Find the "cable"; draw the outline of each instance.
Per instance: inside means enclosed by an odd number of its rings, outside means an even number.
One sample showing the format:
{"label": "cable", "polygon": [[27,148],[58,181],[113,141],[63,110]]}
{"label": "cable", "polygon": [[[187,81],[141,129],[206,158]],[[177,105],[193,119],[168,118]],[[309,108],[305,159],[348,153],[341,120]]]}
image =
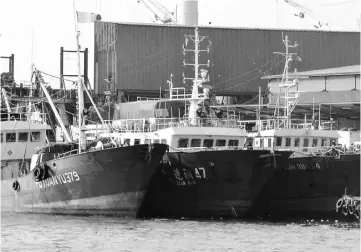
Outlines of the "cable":
{"label": "cable", "polygon": [[[43,74],[57,79],[61,79],[62,78],[49,74],[48,74],[39,70],[36,70],[39,72]],[[76,81],[72,80],[65,79],[63,78],[64,81],[68,81],[71,82],[76,83]]]}
{"label": "cable", "polygon": [[215,86],[229,81],[239,78],[248,74],[256,70],[261,70],[260,68],[267,65],[268,64],[272,62],[276,59],[276,57],[271,60],[262,65],[247,72],[235,77],[219,82],[213,85],[215,85]]}
{"label": "cable", "polygon": [[[257,78],[259,78],[259,76],[255,76],[257,77],[254,77],[246,81],[231,87],[225,88],[219,91],[222,91],[232,89],[236,87],[240,86],[249,82]],[[283,59],[282,61],[278,62],[273,68],[277,66],[282,63]]]}

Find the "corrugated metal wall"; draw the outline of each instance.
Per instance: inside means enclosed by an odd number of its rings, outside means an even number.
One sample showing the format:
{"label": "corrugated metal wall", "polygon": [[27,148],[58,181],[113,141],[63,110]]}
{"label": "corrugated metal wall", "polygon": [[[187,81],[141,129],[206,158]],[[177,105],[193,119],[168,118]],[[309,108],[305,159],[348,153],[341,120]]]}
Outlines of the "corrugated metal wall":
{"label": "corrugated metal wall", "polygon": [[[200,44],[200,49],[205,49],[210,45],[210,53],[200,53],[200,63],[205,63],[210,59],[211,65],[208,69],[211,80],[211,84],[216,86],[216,91],[220,94],[226,95],[230,93],[239,94],[250,92],[257,92],[260,85],[264,91],[267,85],[266,81],[260,79],[262,75],[282,73],[284,61],[282,57],[274,55],[275,51],[284,52],[285,48],[282,41],[282,36],[287,34],[290,40],[298,42],[299,47],[290,51],[295,52],[302,58],[302,62],[295,62],[291,67],[301,71],[360,64],[360,32],[330,32],[290,30],[285,31],[260,29],[199,27],[199,36],[209,36],[210,44],[207,38]],[[115,84],[111,89],[134,90],[159,90],[161,86],[167,88],[167,81],[172,73],[175,86],[189,86],[183,83],[182,73],[185,72],[186,77],[193,77],[193,67],[183,67],[183,60],[186,59],[187,63],[193,63],[194,57],[189,54],[185,56],[182,51],[182,46],[185,42],[184,34],[194,35],[194,27],[176,26],[162,26],[139,24],[120,24],[101,22],[95,24],[95,92],[100,93],[108,89],[108,84],[103,80],[110,76]],[[190,40],[188,48],[193,49],[194,45]],[[109,46],[114,41],[113,45]]]}

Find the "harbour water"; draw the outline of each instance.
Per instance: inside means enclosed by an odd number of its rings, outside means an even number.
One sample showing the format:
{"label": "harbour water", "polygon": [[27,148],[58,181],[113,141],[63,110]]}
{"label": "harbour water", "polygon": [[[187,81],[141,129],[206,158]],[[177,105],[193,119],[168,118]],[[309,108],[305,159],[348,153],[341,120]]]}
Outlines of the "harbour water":
{"label": "harbour water", "polygon": [[1,251],[45,251],[49,252],[58,251],[133,251],[208,251],[295,251],[360,251],[360,224],[324,220],[320,221],[307,220],[294,223],[256,221],[256,222],[213,220],[203,221],[187,220],[167,220],[163,219],[139,220],[98,216],[69,216],[36,214],[2,213],[1,218]]}

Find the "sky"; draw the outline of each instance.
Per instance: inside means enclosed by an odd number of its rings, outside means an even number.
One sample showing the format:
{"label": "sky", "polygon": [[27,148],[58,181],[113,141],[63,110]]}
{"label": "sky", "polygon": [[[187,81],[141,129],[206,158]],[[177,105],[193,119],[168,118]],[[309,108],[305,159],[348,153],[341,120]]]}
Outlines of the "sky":
{"label": "sky", "polygon": [[[30,81],[32,63],[39,70],[56,76],[60,76],[60,47],[63,46],[65,50],[75,50],[76,48],[73,0],[0,0],[0,56],[8,56],[15,53],[15,78],[16,82]],[[282,0],[199,0],[199,25],[209,26],[209,22],[212,22],[211,26],[240,27],[314,29],[315,20],[307,16],[303,20],[294,15],[300,12]],[[141,3],[136,0],[75,0],[75,7],[77,11],[100,13],[103,21],[145,23],[154,23],[154,15]],[[358,30],[357,20],[360,16],[361,0],[298,0],[298,2],[311,9],[319,18],[328,22],[331,29],[339,29]],[[81,34],[80,43],[83,50],[86,46],[89,50],[89,77],[91,84],[93,80],[93,69],[94,39],[93,24],[79,24],[78,28]],[[64,54],[64,74],[76,74],[76,54]],[[157,0],[171,11],[179,10],[182,0]],[[8,71],[8,61],[0,58],[0,73]],[[59,81],[53,77],[45,79],[55,88],[59,88]]]}

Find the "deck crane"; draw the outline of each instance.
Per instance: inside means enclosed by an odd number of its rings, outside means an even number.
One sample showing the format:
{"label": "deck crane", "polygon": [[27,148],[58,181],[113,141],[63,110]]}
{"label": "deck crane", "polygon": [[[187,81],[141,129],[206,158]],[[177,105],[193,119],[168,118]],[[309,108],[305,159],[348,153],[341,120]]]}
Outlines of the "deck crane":
{"label": "deck crane", "polygon": [[314,25],[316,28],[327,27],[329,26],[328,22],[325,21],[320,19],[312,10],[302,5],[295,0],[285,0],[283,1],[300,11],[300,13],[299,14],[295,14],[295,16],[297,16],[300,18],[304,18],[305,16],[306,15],[318,21],[318,26],[316,25]]}
{"label": "deck crane", "polygon": [[138,3],[142,2],[146,7],[147,8],[155,15],[155,19],[160,21],[163,23],[177,23],[177,21],[173,12],[171,12],[165,7],[156,0],[137,0]]}

